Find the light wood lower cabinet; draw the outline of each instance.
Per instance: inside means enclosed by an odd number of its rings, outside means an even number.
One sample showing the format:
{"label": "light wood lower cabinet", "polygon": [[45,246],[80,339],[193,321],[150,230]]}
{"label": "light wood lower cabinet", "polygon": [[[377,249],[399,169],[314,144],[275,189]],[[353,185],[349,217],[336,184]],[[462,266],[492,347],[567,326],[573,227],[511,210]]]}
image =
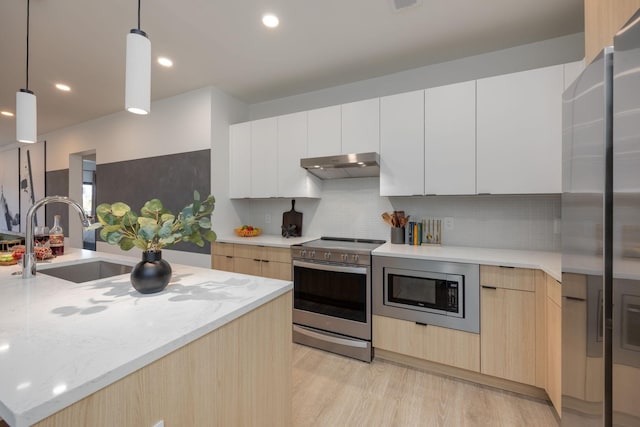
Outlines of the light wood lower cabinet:
{"label": "light wood lower cabinet", "polygon": [[373,347],[413,357],[456,367],[472,371],[479,372],[480,368],[480,335],[431,325],[419,325],[413,322],[373,315]]}
{"label": "light wood lower cabinet", "polygon": [[291,280],[291,253],[289,248],[274,247],[246,244],[239,244],[219,242],[215,242],[212,246],[212,268],[220,270],[284,280]]}
{"label": "light wood lower cabinet", "polygon": [[545,274],[539,270],[483,265],[480,269],[481,299],[481,373],[541,388],[546,388],[547,375],[546,300]]}
{"label": "light wood lower cabinet", "polygon": [[221,327],[35,424],[38,427],[90,426],[95,427],[120,426],[154,426],[160,419],[168,426],[292,426],[291,328],[292,292],[288,293]]}
{"label": "light wood lower cabinet", "polygon": [[548,275],[546,279],[547,301],[546,309],[547,317],[547,363],[546,390],[558,414],[561,415],[562,404],[561,400],[562,392],[562,323],[561,300],[561,284]]}
{"label": "light wood lower cabinet", "polygon": [[497,288],[489,288],[482,286],[481,296],[481,372],[490,375],[526,384],[534,385],[536,378],[535,337],[535,294],[531,292]]}

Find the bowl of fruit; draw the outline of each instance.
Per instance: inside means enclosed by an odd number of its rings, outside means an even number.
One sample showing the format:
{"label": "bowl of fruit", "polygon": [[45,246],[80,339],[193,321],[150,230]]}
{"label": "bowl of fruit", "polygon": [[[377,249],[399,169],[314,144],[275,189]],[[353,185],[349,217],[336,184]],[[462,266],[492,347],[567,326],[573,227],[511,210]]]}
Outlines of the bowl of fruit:
{"label": "bowl of fruit", "polygon": [[250,225],[244,225],[241,227],[235,228],[234,230],[237,235],[241,237],[254,237],[260,235],[262,231],[262,229],[257,227],[254,227]]}
{"label": "bowl of fruit", "polygon": [[13,255],[15,254],[11,250],[10,252],[4,251],[5,252],[0,252],[0,265],[3,266],[8,266],[17,264],[18,260],[18,257]]}

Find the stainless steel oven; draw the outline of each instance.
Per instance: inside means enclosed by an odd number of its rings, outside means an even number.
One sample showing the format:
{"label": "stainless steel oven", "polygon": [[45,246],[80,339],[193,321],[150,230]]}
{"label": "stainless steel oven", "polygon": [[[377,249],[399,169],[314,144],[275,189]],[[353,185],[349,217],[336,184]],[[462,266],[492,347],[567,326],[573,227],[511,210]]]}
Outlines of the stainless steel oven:
{"label": "stainless steel oven", "polygon": [[374,256],[372,272],[373,276],[372,292],[373,314],[411,321],[421,324],[428,324],[475,333],[479,333],[480,326],[479,311],[479,264],[458,263],[382,256]]}
{"label": "stainless steel oven", "polygon": [[382,241],[330,238],[324,238],[292,247],[292,273],[294,285],[293,318],[293,338],[295,342],[323,349],[369,362],[372,358],[371,335],[371,250],[380,245]]}

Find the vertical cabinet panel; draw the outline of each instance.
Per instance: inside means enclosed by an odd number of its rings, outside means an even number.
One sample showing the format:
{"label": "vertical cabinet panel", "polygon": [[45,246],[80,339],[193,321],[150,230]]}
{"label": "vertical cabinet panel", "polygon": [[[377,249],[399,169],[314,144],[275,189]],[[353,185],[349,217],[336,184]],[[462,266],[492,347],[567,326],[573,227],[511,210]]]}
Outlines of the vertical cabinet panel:
{"label": "vertical cabinet panel", "polygon": [[277,197],[277,175],[278,163],[277,140],[277,118],[269,118],[253,121],[251,123],[251,197],[260,198]]}
{"label": "vertical cabinet panel", "polygon": [[251,173],[252,169],[251,146],[251,122],[237,124],[231,125],[229,129],[229,170],[230,174],[229,181],[229,194],[231,198],[246,198],[251,196]]}
{"label": "vertical cabinet panel", "polygon": [[381,141],[380,196],[419,195],[424,194],[424,91],[415,91],[381,98],[380,102],[381,120],[380,125]]}
{"label": "vertical cabinet panel", "polygon": [[559,65],[477,80],[477,193],[509,194],[528,193],[561,193],[561,96],[564,83],[563,65]]}
{"label": "vertical cabinet panel", "polygon": [[342,153],[342,126],[341,105],[332,106],[308,111],[308,157],[318,157],[335,155]]}
{"label": "vertical cabinet panel", "polygon": [[277,174],[278,178],[277,193],[279,197],[319,197],[320,181],[305,171],[300,165],[300,158],[307,157],[307,111],[277,117],[277,141],[278,163]]}
{"label": "vertical cabinet panel", "polygon": [[425,194],[455,195],[476,193],[476,81],[471,81],[429,89],[425,90]]}
{"label": "vertical cabinet panel", "polygon": [[494,289],[482,288],[481,295],[481,372],[490,375],[526,384],[535,385],[536,379],[535,341],[536,335],[535,326],[536,304],[534,292],[498,288]]}
{"label": "vertical cabinet panel", "polygon": [[353,153],[374,152],[380,152],[380,131],[379,127],[380,115],[380,102],[379,98],[374,98],[342,105],[342,153],[347,154]]}

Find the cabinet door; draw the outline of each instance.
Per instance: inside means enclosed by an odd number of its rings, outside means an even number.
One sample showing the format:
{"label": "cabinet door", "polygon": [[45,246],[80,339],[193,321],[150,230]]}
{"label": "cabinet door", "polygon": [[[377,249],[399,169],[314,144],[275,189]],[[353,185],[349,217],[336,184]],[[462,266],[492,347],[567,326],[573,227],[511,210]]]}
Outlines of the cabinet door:
{"label": "cabinet door", "polygon": [[300,112],[277,117],[278,148],[278,163],[277,167],[278,185],[278,197],[319,197],[320,191],[320,181],[300,166],[300,159],[307,156],[307,112]]}
{"label": "cabinet door", "polygon": [[381,98],[380,103],[380,128],[381,136],[380,159],[380,196],[401,196],[424,195],[424,91],[420,90]]}
{"label": "cabinet door", "polygon": [[380,107],[379,98],[365,100],[341,105],[342,115],[342,148],[341,152],[345,154],[371,152],[380,152],[380,135],[379,131],[380,115]]}
{"label": "cabinet door", "polygon": [[534,292],[495,288],[490,288],[483,286],[481,292],[481,372],[490,375],[526,384],[534,385],[536,378],[535,343],[536,333],[535,326],[536,304]]}
{"label": "cabinet door", "polygon": [[213,255],[212,260],[213,263],[212,268],[218,270],[231,272],[235,272],[234,257],[227,255]]}
{"label": "cabinet door", "polygon": [[277,177],[278,161],[277,138],[277,118],[270,118],[252,121],[251,124],[251,197],[258,198],[277,197]]}
{"label": "cabinet door", "polygon": [[247,198],[251,196],[251,174],[252,168],[251,145],[251,122],[237,124],[231,125],[229,129],[229,194],[230,198]]}
{"label": "cabinet door", "polygon": [[262,263],[260,259],[246,258],[235,257],[234,260],[234,266],[235,272],[239,273],[252,275],[257,276],[261,276],[261,265]]}
{"label": "cabinet door", "polygon": [[292,280],[291,277],[292,274],[291,269],[291,263],[286,263],[267,260],[262,260],[261,269],[261,275],[265,277],[283,280]]}
{"label": "cabinet door", "polygon": [[477,80],[477,193],[510,194],[547,193],[561,193],[561,96],[563,89],[563,66],[559,65]]}
{"label": "cabinet door", "polygon": [[341,153],[342,138],[341,131],[341,105],[332,106],[308,111],[308,157],[317,157],[337,155]]}
{"label": "cabinet door", "polygon": [[476,194],[476,81],[470,81],[461,83],[428,89],[425,92],[425,194],[449,195]]}

